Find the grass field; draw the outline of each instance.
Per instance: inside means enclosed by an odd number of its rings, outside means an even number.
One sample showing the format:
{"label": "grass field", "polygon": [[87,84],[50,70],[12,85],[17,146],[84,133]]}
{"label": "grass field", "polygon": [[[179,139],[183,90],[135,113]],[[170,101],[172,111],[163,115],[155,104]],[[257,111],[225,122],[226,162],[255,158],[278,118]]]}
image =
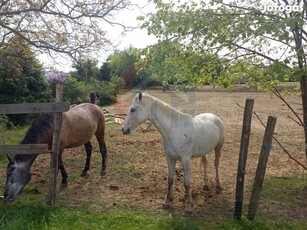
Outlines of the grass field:
{"label": "grass field", "polygon": [[[270,154],[263,192],[255,222],[250,222],[244,218],[240,221],[233,220],[235,184],[241,133],[243,112],[240,106],[244,106],[246,97],[255,100],[254,110],[265,123],[269,115],[277,117],[276,136],[299,161],[304,162],[302,129],[287,116],[292,116],[283,102],[265,93],[235,90],[231,92],[207,88],[187,93],[170,91],[164,93],[160,90],[148,90],[149,93],[188,113],[214,112],[224,121],[226,132],[226,139],[221,158],[220,175],[223,192],[217,195],[214,190],[214,178],[213,155],[209,155],[209,176],[211,191],[203,192],[202,187],[203,174],[198,160],[192,161],[192,184],[194,204],[193,216],[187,217],[183,216],[184,204],[183,174],[181,165],[177,163],[174,208],[171,212],[160,209],[166,193],[166,180],[167,172],[165,155],[162,148],[161,136],[154,127],[144,124],[131,135],[127,136],[122,135],[120,125],[110,122],[106,128],[106,141],[109,152],[108,173],[104,179],[99,176],[101,159],[95,138],[93,140],[94,152],[92,158],[92,165],[88,178],[81,178],[80,174],[85,162],[84,147],[66,150],[63,157],[65,166],[69,176],[69,186],[65,189],[58,189],[56,207],[45,206],[49,176],[49,155],[39,155],[32,168],[32,179],[17,200],[11,204],[0,201],[0,229],[307,229],[307,180],[304,171],[284,153],[277,144],[273,142],[273,148]],[[246,171],[246,184],[244,200],[244,214],[246,216],[250,193],[260,151],[264,129],[259,121],[253,117],[250,145]],[[0,136],[0,144],[18,143],[28,127],[11,130],[2,130]],[[125,113],[135,92],[130,92],[119,97],[119,103],[106,108],[115,113]],[[2,156],[0,160],[0,194],[2,194],[6,176],[6,157]],[[299,112],[300,97],[294,94],[286,98]]]}

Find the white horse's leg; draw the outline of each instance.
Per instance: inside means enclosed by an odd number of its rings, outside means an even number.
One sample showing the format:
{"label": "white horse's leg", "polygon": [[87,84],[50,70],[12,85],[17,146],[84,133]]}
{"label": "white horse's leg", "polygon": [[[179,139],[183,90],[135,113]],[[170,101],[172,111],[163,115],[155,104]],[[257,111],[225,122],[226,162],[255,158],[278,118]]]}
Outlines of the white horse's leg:
{"label": "white horse's leg", "polygon": [[221,148],[217,146],[215,149],[215,158],[214,163],[216,171],[216,178],[215,176],[216,183],[216,187],[217,191],[221,190],[221,187],[219,179],[219,162],[221,154]]}
{"label": "white horse's leg", "polygon": [[185,213],[188,214],[192,213],[192,196],[191,189],[190,172],[190,159],[188,158],[184,159],[183,158],[182,162],[184,173],[184,185],[186,192],[186,202]]}
{"label": "white horse's leg", "polygon": [[172,159],[169,157],[167,157],[168,173],[168,184],[167,195],[164,203],[162,207],[164,208],[162,209],[171,209],[171,204],[173,200],[174,196],[173,195],[173,187],[175,171],[176,160]]}
{"label": "white horse's leg", "polygon": [[205,154],[203,157],[202,155],[202,160],[204,172],[204,190],[209,191],[209,186],[208,179],[207,170],[208,162]]}

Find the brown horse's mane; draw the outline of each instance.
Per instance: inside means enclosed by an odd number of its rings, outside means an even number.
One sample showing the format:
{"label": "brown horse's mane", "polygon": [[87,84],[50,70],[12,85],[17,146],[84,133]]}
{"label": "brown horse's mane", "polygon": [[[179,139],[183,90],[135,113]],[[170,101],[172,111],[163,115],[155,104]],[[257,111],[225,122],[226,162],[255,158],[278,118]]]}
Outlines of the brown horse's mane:
{"label": "brown horse's mane", "polygon": [[[24,137],[21,142],[21,144],[37,144],[40,137],[41,137],[47,134],[49,130],[53,128],[54,114],[52,113],[46,113],[41,115],[38,119],[34,121],[26,133]],[[29,155],[16,155],[14,160],[25,160],[29,158]]]}

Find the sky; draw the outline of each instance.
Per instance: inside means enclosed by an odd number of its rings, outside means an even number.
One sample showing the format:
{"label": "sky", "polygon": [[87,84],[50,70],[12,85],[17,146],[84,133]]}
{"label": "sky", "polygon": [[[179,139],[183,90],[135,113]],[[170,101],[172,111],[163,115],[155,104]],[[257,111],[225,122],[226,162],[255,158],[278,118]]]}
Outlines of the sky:
{"label": "sky", "polygon": [[[108,34],[108,37],[116,47],[115,47],[107,52],[103,52],[97,59],[99,61],[99,65],[103,63],[109,55],[113,53],[115,49],[123,50],[131,46],[137,48],[144,48],[155,43],[156,43],[157,39],[153,36],[148,36],[146,29],[136,29],[123,33],[123,28],[120,26],[108,26],[106,30]],[[139,16],[144,16],[148,13],[154,10],[154,3],[149,3],[145,0],[131,0],[132,6],[126,9],[119,13],[114,17],[114,21],[118,23],[122,24],[128,27],[139,27],[142,23],[136,19]],[[39,55],[39,59],[46,69],[49,66],[55,67],[59,71],[68,72],[72,70],[72,64],[70,60],[66,57],[58,58],[56,64],[45,54],[41,54],[43,55]]]}
{"label": "sky", "polygon": [[[136,29],[132,31],[128,32],[124,36],[120,36],[122,29],[114,27],[115,31],[113,30],[110,31],[110,36],[119,44],[118,48],[123,49],[127,48],[131,45],[137,48],[143,48],[156,42],[156,37],[148,35],[146,29]],[[136,19],[139,16],[144,16],[148,13],[154,10],[154,4],[150,3],[147,3],[147,1],[137,0],[133,0],[131,3],[139,5],[130,8],[132,9],[127,9],[120,13],[115,20],[119,23],[128,26],[139,27],[143,23]]]}

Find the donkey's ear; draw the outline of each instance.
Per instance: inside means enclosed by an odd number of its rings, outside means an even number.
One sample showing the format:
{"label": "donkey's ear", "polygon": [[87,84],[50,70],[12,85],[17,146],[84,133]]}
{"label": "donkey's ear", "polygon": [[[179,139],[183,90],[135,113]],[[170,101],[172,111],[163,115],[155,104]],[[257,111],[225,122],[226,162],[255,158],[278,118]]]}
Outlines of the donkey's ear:
{"label": "donkey's ear", "polygon": [[139,101],[143,100],[142,99],[142,95],[141,91],[138,95]]}

